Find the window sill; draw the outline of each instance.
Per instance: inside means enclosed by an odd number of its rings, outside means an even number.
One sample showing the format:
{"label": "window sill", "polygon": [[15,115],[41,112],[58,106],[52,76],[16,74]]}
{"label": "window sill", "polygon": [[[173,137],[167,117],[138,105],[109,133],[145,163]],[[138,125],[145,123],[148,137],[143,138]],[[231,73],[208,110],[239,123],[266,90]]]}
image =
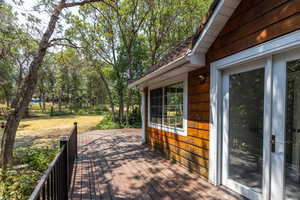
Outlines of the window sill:
{"label": "window sill", "polygon": [[168,126],[161,125],[161,124],[150,123],[147,125],[151,128],[152,128],[164,131],[173,133],[179,135],[183,136],[187,136],[187,131],[183,128],[176,128]]}

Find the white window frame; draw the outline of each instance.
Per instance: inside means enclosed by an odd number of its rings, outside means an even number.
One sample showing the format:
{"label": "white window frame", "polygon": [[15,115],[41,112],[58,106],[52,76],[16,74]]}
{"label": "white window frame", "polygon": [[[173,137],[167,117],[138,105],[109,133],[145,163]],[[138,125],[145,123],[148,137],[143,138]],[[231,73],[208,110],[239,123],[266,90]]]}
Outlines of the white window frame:
{"label": "white window frame", "polygon": [[[222,185],[222,74],[224,70],[235,66],[259,60],[260,59],[265,59],[267,68],[265,69],[272,70],[272,55],[280,53],[294,49],[300,47],[300,30],[298,30],[258,45],[221,59],[211,63],[210,64],[211,73],[210,74],[211,78],[210,93],[211,110],[210,115],[210,140],[209,167],[209,181],[215,185]],[[268,87],[272,87],[272,79],[269,77],[266,82]],[[264,199],[268,199],[270,194],[268,191],[264,196]],[[270,106],[265,108],[270,113],[271,108]],[[263,187],[265,187],[270,183],[265,182]],[[269,120],[271,123],[270,116],[269,119],[263,119],[265,120]],[[269,125],[265,128],[270,128],[271,124]],[[270,173],[270,170],[267,172]]]}
{"label": "white window frame", "polygon": [[145,119],[146,101],[145,103],[146,97],[146,92],[143,91],[145,90],[140,90],[141,100],[141,110],[142,126],[142,131],[141,135],[142,139],[142,143],[145,143],[146,141],[146,128],[145,123],[146,125]]}
{"label": "white window frame", "polygon": [[[184,136],[187,136],[187,131],[188,111],[188,73],[184,73],[184,74],[170,78],[159,83],[150,85],[148,91],[148,127],[154,128],[160,130],[173,133]],[[162,124],[152,123],[150,118],[151,114],[150,107],[150,91],[154,89],[160,88],[164,88],[165,86],[171,85],[177,83],[181,83],[179,82],[183,82],[183,128],[179,128],[168,126]],[[163,113],[164,107],[164,99],[163,97],[162,113]],[[164,93],[164,89],[163,90],[163,95]]]}

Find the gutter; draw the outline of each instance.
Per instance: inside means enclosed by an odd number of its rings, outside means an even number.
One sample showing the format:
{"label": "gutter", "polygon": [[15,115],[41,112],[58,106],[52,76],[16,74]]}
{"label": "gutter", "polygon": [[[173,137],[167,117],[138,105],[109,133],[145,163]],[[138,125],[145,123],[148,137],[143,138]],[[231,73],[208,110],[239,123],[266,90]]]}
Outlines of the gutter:
{"label": "gutter", "polygon": [[187,63],[185,62],[190,62],[191,58],[190,54],[187,54],[183,56],[178,58],[164,66],[141,78],[128,85],[129,88],[139,88],[139,85],[146,81],[158,76],[175,68],[181,65]]}

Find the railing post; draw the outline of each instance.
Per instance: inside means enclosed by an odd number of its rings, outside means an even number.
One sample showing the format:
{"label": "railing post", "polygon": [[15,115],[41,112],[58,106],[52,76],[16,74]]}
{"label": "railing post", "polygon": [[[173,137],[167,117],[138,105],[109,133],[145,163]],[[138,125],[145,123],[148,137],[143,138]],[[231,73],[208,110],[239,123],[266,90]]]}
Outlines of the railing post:
{"label": "railing post", "polygon": [[77,144],[78,140],[77,142],[78,138],[77,136],[78,134],[78,123],[76,122],[74,122],[74,126],[75,136],[75,146],[74,144],[75,148],[75,158],[78,158],[78,150],[77,147],[78,149]]}
{"label": "railing post", "polygon": [[68,188],[69,173],[68,149],[68,138],[64,138],[60,140],[60,147],[62,148],[64,145],[64,148],[62,156],[62,168],[61,187],[62,193],[61,195],[62,199],[68,199],[68,192],[69,186]]}

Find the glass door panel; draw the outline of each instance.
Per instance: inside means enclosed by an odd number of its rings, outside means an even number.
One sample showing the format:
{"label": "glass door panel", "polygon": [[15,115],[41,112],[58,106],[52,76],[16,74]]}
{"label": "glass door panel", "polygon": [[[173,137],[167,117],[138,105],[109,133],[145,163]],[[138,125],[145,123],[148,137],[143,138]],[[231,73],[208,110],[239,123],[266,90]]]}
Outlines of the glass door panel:
{"label": "glass door panel", "polygon": [[263,149],[264,135],[265,81],[265,62],[258,62],[247,66],[225,71],[223,75],[223,134],[223,160],[222,181],[225,186],[233,190],[250,199],[261,199],[264,189],[263,185],[264,175],[264,153],[267,149]]}
{"label": "glass door panel", "polygon": [[286,125],[285,138],[285,195],[286,199],[300,199],[300,59],[288,62],[287,63],[286,94],[286,120],[285,127]]}
{"label": "glass door panel", "polygon": [[230,86],[229,87],[229,167],[228,178],[229,178],[250,188],[257,192],[262,192],[262,176],[263,154],[263,132],[264,98],[264,68],[247,72],[230,75],[229,82]]}

